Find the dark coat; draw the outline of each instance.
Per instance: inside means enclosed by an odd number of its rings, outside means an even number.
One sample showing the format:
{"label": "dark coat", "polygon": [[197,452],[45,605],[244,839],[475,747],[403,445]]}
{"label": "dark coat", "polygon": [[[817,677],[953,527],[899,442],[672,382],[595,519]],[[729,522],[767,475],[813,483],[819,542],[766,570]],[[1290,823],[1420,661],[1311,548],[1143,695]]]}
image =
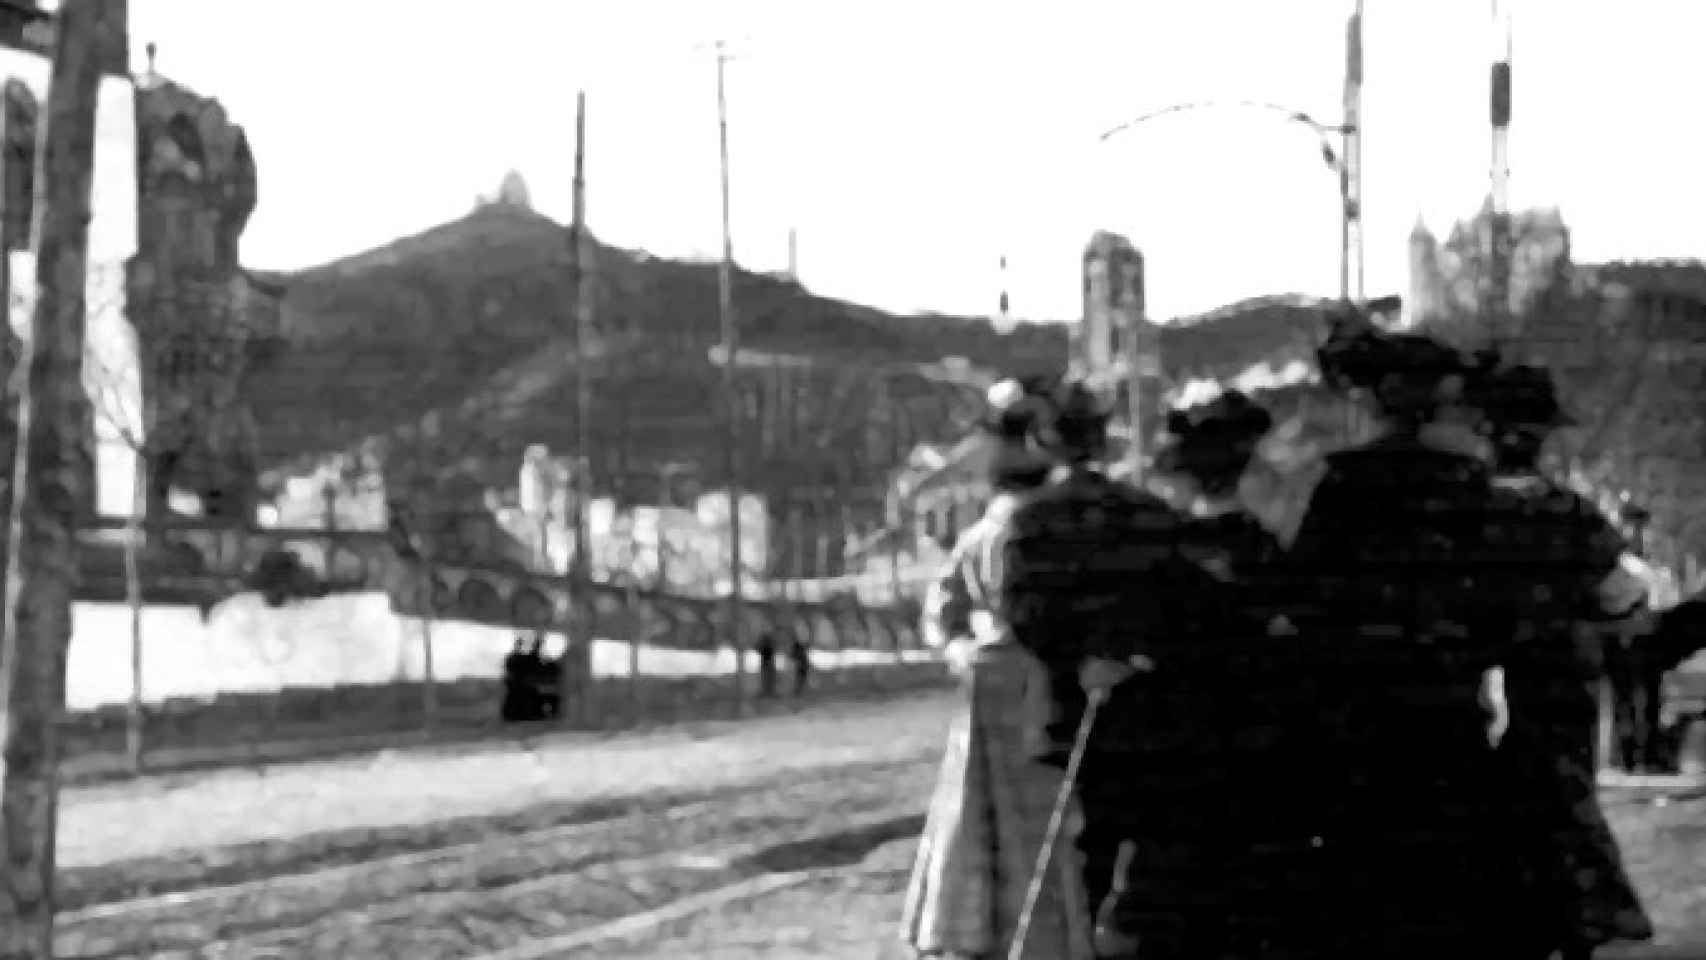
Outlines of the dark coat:
{"label": "dark coat", "polygon": [[1514,610],[1496,583],[1497,564],[1488,529],[1495,494],[1484,464],[1472,457],[1439,451],[1401,434],[1331,456],[1292,548],[1288,589],[1300,635],[1293,641],[1312,714],[1293,719],[1316,743],[1313,758],[1294,774],[1293,807],[1313,818],[1318,845],[1313,899],[1340,919],[1312,930],[1318,946],[1332,938],[1328,955],[1402,957],[1485,954],[1510,931],[1499,916],[1520,893],[1518,864],[1498,802],[1502,783],[1478,695],[1483,671],[1504,661],[1514,632]]}
{"label": "dark coat", "polygon": [[[1164,501],[1133,486],[1089,470],[1079,470],[1033,493],[1008,519],[1002,549],[999,597],[1000,614],[1020,644],[1036,656],[1050,673],[1053,714],[1047,733],[1059,761],[1072,741],[1086,702],[1077,680],[1078,667],[1087,656],[1124,661],[1137,654],[1163,661],[1179,639],[1173,629],[1180,606],[1178,587],[1189,573],[1181,551],[1182,518]],[[1096,749],[1114,748],[1137,732],[1121,726],[1111,709],[1092,743]]]}
{"label": "dark coat", "polygon": [[1498,749],[1508,772],[1514,836],[1528,840],[1523,857],[1529,866],[1531,912],[1512,911],[1511,924],[1529,924],[1550,943],[1597,943],[1619,937],[1650,937],[1652,929],[1622,863],[1621,852],[1598,803],[1596,770],[1597,688],[1607,665],[1596,633],[1587,624],[1623,613],[1627,590],[1605,590],[1607,581],[1619,575],[1625,541],[1599,509],[1561,485],[1537,476],[1499,482],[1489,535],[1498,556],[1500,586],[1516,604],[1517,638],[1504,659],[1512,726]]}

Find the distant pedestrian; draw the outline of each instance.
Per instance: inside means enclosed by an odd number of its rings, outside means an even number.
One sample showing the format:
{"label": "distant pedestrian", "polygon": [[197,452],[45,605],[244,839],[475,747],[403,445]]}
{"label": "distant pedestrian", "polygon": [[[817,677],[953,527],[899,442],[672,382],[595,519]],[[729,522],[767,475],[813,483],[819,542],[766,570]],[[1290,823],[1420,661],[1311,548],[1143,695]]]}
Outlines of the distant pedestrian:
{"label": "distant pedestrian", "polygon": [[794,678],[793,695],[799,697],[808,690],[812,667],[809,642],[803,637],[796,635],[790,643],[789,653]]}
{"label": "distant pedestrian", "polygon": [[759,697],[763,699],[772,699],[777,696],[778,676],[777,657],[779,653],[774,633],[767,630],[760,635],[756,648],[760,686]]}
{"label": "distant pedestrian", "polygon": [[558,664],[542,656],[543,634],[516,633],[511,651],[503,661],[504,690],[500,713],[505,722],[538,721],[556,716],[560,707],[556,670]]}

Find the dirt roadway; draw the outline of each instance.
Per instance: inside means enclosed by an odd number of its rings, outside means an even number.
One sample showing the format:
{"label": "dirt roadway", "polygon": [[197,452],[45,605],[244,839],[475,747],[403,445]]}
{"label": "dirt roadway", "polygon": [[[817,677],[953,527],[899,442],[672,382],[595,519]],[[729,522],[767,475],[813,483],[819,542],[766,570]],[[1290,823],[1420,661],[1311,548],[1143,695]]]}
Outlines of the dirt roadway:
{"label": "dirt roadway", "polygon": [[[906,953],[894,939],[915,841],[904,840],[882,846],[846,875],[821,879],[660,925],[648,935],[593,945],[584,950],[555,955],[556,959],[638,960],[643,957],[693,957],[708,960],[904,960]],[[1656,935],[1652,943],[1608,945],[1596,953],[1596,960],[1703,960],[1706,956],[1706,798],[1653,805],[1651,791],[1609,787],[1604,793],[1609,818],[1624,850],[1628,869],[1655,923]]]}
{"label": "dirt roadway", "polygon": [[[661,924],[646,933],[553,955],[551,960],[638,960],[649,957],[692,957],[704,960],[902,960],[906,954],[894,939],[915,841],[901,841],[879,848],[847,875],[820,879]],[[1605,790],[1609,816],[1622,844],[1630,872],[1653,918],[1658,935],[1651,944],[1613,944],[1596,953],[1596,960],[1703,960],[1706,956],[1706,799],[1652,805],[1630,790]]]}
{"label": "dirt roadway", "polygon": [[[136,867],[115,862],[145,854],[192,862],[195,874],[248,856],[229,844],[373,827],[432,849],[409,865],[303,863],[300,877],[280,865],[252,864],[223,882],[256,876],[258,888],[201,901],[173,896],[144,911],[68,923],[64,956],[111,958],[146,955],[120,945],[150,942],[166,956],[287,957],[403,955],[446,960],[515,945],[518,937],[559,937],[759,874],[801,867],[756,861],[738,852],[741,844],[771,845],[830,827],[859,814],[916,816],[922,806],[954,694],[938,692],[820,708],[809,713],[603,739],[564,736],[524,749],[510,744],[451,754],[406,754],[376,761],[335,761],[257,771],[226,771],[168,784],[133,784],[68,791],[66,839],[77,854],[70,873],[96,877]],[[863,870],[687,916],[657,928],[562,956],[768,958],[886,959],[912,841],[882,846]],[[1706,958],[1706,944],[1689,938],[1706,930],[1706,801],[1640,804],[1638,791],[1613,786],[1605,792],[1633,874],[1661,929],[1661,949],[1624,950],[1607,959]],[[490,819],[503,812],[672,789],[731,787],[760,781],[772,784],[680,808],[666,824],[620,803],[633,819],[551,828],[552,845],[514,841],[489,824],[462,850],[440,836],[446,817]],[[563,912],[586,896],[597,909]]]}
{"label": "dirt roadway", "polygon": [[122,860],[353,829],[420,825],[461,817],[484,817],[544,804],[733,785],[789,772],[931,756],[940,749],[953,691],[931,691],[852,703],[826,704],[793,715],[711,723],[603,738],[570,734],[543,738],[530,746],[484,744],[453,752],[398,753],[367,759],[334,760],[251,770],[224,770],[186,777],[68,789],[61,800],[58,859],[62,868],[90,867]]}

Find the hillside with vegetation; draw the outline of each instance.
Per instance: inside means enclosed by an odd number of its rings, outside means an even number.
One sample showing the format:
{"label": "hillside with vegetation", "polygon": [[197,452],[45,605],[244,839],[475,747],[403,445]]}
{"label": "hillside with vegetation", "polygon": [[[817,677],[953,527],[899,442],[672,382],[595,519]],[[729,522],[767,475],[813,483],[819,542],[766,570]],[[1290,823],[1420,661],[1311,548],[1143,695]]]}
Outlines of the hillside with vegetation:
{"label": "hillside with vegetation", "polygon": [[[247,384],[265,466],[277,470],[377,437],[390,449],[411,448],[420,460],[513,479],[522,451],[531,442],[567,453],[576,435],[573,272],[567,228],[515,202],[487,202],[463,218],[372,251],[292,275],[273,275],[286,289],[281,322],[285,350]],[[1060,327],[1025,325],[1003,335],[982,319],[942,316],[908,317],[819,296],[784,278],[737,270],[733,289],[743,348],[808,360],[785,371],[741,371],[741,388],[753,429],[742,451],[760,486],[792,478],[865,487],[879,478],[911,441],[954,434],[975,411],[974,398],[903,369],[957,355],[975,366],[1015,371],[1057,369],[1065,360],[1066,332]],[[708,483],[721,473],[725,444],[717,426],[721,372],[707,354],[720,340],[716,265],[671,261],[594,242],[591,269],[595,331],[590,429],[600,454],[595,465],[601,487],[631,487],[669,464],[686,464]]]}

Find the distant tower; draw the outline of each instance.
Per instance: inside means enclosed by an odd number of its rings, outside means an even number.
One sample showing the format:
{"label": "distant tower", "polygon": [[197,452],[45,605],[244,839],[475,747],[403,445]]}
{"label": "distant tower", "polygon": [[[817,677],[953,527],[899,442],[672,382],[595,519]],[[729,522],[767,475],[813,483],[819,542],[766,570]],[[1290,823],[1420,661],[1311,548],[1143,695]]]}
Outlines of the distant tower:
{"label": "distant tower", "polygon": [[1007,288],[1007,257],[1003,255],[999,258],[1000,280],[1000,288],[998,304],[998,314],[1004,322],[1010,317],[1010,300]]}
{"label": "distant tower", "polygon": [[522,209],[531,209],[530,193],[523,178],[517,171],[511,170],[506,174],[501,183],[497,197],[497,202],[504,205]]}
{"label": "distant tower", "polygon": [[1423,322],[1437,312],[1441,295],[1440,286],[1441,280],[1438,243],[1422,218],[1418,218],[1408,240],[1409,292],[1404,301],[1403,327],[1411,328]]}
{"label": "distant tower", "polygon": [[797,228],[790,228],[788,236],[788,265],[787,270],[789,278],[798,284],[799,277],[797,252]]}

